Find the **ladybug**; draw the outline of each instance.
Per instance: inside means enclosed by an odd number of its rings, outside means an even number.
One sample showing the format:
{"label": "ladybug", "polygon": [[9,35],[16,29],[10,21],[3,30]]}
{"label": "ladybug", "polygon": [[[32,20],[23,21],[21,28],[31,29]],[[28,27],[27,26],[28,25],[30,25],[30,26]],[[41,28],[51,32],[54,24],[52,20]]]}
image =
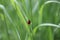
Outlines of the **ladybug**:
{"label": "ladybug", "polygon": [[29,20],[28,19],[27,24],[31,24],[31,21]]}

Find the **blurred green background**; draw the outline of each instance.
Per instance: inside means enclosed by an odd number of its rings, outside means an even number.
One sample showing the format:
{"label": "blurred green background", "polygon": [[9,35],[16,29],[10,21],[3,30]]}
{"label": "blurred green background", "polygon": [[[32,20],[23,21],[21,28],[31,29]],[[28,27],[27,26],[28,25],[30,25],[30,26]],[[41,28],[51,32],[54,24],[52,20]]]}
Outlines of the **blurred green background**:
{"label": "blurred green background", "polygon": [[47,23],[46,25],[48,25],[48,23],[57,25],[58,26],[59,26],[60,20],[60,0],[0,0],[0,40],[60,40],[60,28],[58,27],[53,27],[53,25],[47,26],[39,26],[40,24]]}

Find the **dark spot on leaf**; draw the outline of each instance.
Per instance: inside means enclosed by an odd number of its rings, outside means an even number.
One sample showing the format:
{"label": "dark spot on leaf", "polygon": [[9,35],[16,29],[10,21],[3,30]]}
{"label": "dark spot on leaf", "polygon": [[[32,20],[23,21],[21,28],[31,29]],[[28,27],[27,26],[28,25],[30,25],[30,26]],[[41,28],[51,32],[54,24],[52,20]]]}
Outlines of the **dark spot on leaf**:
{"label": "dark spot on leaf", "polygon": [[27,24],[30,24],[31,22],[32,21],[28,20]]}

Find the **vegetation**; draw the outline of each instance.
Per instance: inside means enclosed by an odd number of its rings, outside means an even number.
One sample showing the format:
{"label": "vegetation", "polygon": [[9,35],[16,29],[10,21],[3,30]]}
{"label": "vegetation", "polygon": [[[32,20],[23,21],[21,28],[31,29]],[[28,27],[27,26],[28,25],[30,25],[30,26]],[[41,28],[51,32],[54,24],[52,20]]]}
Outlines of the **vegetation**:
{"label": "vegetation", "polygon": [[0,40],[60,40],[60,17],[59,19],[60,15],[60,0],[0,0]]}

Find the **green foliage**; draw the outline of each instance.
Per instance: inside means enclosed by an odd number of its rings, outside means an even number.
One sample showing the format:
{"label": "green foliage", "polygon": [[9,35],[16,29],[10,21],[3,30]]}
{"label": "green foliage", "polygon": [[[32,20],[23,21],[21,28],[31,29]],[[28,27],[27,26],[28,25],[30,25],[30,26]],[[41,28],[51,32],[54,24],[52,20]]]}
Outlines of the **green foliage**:
{"label": "green foliage", "polygon": [[[60,30],[60,23],[59,25],[60,21],[60,17],[59,19],[60,15],[60,10],[59,12],[60,8],[60,4],[59,0],[0,0],[0,40],[60,40],[60,34],[59,36]],[[30,24],[28,24],[28,23],[30,19]]]}

